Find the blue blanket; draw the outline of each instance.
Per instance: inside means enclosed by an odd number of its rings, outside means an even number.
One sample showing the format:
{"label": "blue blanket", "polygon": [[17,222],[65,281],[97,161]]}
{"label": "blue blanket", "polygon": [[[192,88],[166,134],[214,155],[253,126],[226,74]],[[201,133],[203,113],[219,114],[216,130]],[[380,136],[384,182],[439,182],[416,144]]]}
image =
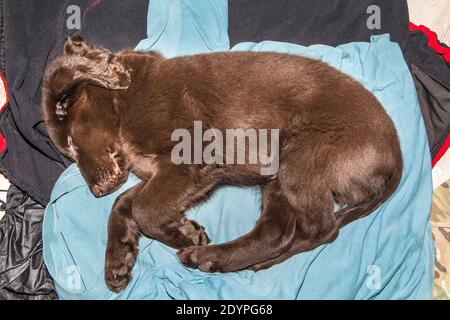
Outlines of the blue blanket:
{"label": "blue blanket", "polygon": [[[95,198],[90,192],[77,167],[73,164],[60,177],[54,188],[50,202],[46,210],[43,232],[45,261],[61,299],[333,299],[427,299],[431,297],[433,278],[434,248],[428,219],[431,203],[431,166],[426,134],[412,79],[399,47],[385,35],[372,38],[371,43],[351,43],[336,48],[320,45],[305,47],[290,44],[271,42],[238,44],[233,50],[276,51],[302,55],[322,60],[350,75],[360,82],[377,97],[393,120],[399,134],[404,161],[403,177],[397,191],[374,213],[345,227],[335,242],[295,256],[281,264],[257,273],[246,271],[224,274],[210,274],[187,268],[180,264],[174,250],[156,241],[146,238],[140,239],[140,252],[134,269],[132,281],[124,291],[117,295],[107,290],[103,278],[104,255],[107,237],[107,222],[114,199],[122,192],[139,181],[133,175],[119,191],[101,198]],[[148,18],[148,36],[136,48],[140,50],[159,50],[167,57],[203,52],[228,50],[227,23],[227,0],[151,0]],[[221,243],[235,238],[252,229],[259,215],[260,201],[259,188],[243,188],[225,187],[216,191],[207,203],[189,211],[188,215],[201,223],[214,243]]]}

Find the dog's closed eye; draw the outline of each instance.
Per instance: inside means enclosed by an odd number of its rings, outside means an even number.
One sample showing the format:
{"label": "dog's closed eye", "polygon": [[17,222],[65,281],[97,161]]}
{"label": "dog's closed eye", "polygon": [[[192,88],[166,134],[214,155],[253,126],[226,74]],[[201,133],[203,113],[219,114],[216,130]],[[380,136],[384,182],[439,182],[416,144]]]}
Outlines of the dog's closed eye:
{"label": "dog's closed eye", "polygon": [[74,103],[74,95],[76,91],[76,89],[71,88],[57,95],[56,101],[56,106],[55,113],[58,119],[58,120],[62,121],[67,115],[70,105]]}
{"label": "dog's closed eye", "polygon": [[71,136],[68,136],[67,139],[67,148],[71,155],[73,159],[75,159],[77,154],[78,147],[74,144]]}
{"label": "dog's closed eye", "polygon": [[56,108],[55,112],[59,120],[63,120],[66,115],[67,115],[67,111],[69,104],[69,100],[67,95],[63,95],[58,101],[56,104]]}

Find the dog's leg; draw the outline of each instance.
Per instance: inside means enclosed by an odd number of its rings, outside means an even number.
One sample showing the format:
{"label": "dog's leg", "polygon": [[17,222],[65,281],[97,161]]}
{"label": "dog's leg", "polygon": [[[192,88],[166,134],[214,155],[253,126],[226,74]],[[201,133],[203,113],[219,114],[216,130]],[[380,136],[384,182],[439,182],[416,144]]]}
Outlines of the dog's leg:
{"label": "dog's leg", "polygon": [[277,179],[265,186],[263,190],[263,202],[262,215],[254,230],[248,234],[231,242],[220,245],[186,248],[178,252],[181,261],[188,266],[197,267],[204,271],[216,271],[227,272],[250,268],[258,270],[280,262],[300,252],[311,250],[336,238],[339,230],[337,220],[333,213],[333,196],[329,188],[329,173],[317,163],[306,157],[302,148],[293,148],[280,159],[280,168]]}
{"label": "dog's leg", "polygon": [[300,225],[302,224],[307,225],[308,230],[312,228],[310,222],[301,222],[297,221],[297,232],[295,240],[290,249],[277,257],[255,264],[248,268],[249,269],[256,272],[265,269],[267,269],[275,265],[283,262],[293,256],[301,252],[309,251],[314,249],[323,244],[329,243],[335,240],[338,235],[338,227],[331,223],[329,226],[324,225],[319,228],[319,233],[311,233],[305,232],[305,228]]}
{"label": "dog's leg", "polygon": [[285,260],[298,253],[312,250],[323,244],[331,242],[335,240],[339,231],[338,221],[333,211],[334,203],[334,198],[330,188],[329,178],[330,174],[318,159],[322,158],[321,153],[322,149],[318,149],[316,158],[312,161],[307,158],[311,156],[303,152],[302,148],[284,154],[278,175],[278,179],[284,196],[295,210],[298,213],[296,217],[296,235],[291,247],[285,252],[277,257],[260,262],[253,265],[249,269],[256,271],[268,268]]}
{"label": "dog's leg", "polygon": [[109,219],[108,228],[108,238],[105,261],[105,280],[108,287],[111,291],[118,292],[124,288],[129,282],[131,275],[131,270],[134,264],[138,250],[138,239],[139,235],[138,228],[132,216],[132,203],[134,198],[143,187],[143,182],[125,192],[118,197],[115,202]]}
{"label": "dog's leg", "polygon": [[179,251],[178,255],[180,259],[185,265],[198,268],[204,271],[212,272],[216,271],[225,272],[240,270],[255,264],[278,256],[289,249],[295,236],[296,220],[295,213],[292,208],[286,200],[281,194],[276,179],[263,187],[263,203],[262,214],[255,227],[251,232],[237,239],[227,243],[218,245],[212,245],[200,247],[196,246],[186,248]]}
{"label": "dog's leg", "polygon": [[[296,217],[296,235],[291,247],[284,253],[274,258],[259,262],[248,268],[254,271],[265,269],[282,262],[298,253],[312,250],[323,244],[329,243],[335,240],[339,232],[339,225],[336,216],[333,212],[334,202],[332,191],[330,189],[329,177],[333,172],[327,172],[327,166],[320,162],[320,159],[325,159],[328,152],[326,148],[321,148],[319,143],[314,142],[308,149],[317,156],[311,162],[311,154],[303,152],[304,148],[295,148],[295,143],[291,151],[285,154],[281,162],[278,178],[283,194],[288,200],[291,206],[299,213]],[[300,139],[297,141],[309,141],[312,139]]]}
{"label": "dog's leg", "polygon": [[296,240],[290,249],[284,253],[277,257],[263,262],[258,263],[249,267],[248,269],[256,272],[262,270],[267,269],[277,264],[281,263],[295,255],[302,252],[310,251],[323,244],[329,243],[335,240],[339,232],[332,230],[334,231],[329,233],[324,237],[315,239],[313,238],[301,240],[301,239]]}
{"label": "dog's leg", "polygon": [[185,218],[184,212],[202,200],[211,192],[215,185],[214,181],[208,181],[208,178],[200,178],[197,174],[200,169],[193,167],[179,166],[166,162],[166,166],[162,164],[157,173],[145,186],[138,194],[133,204],[133,216],[141,233],[177,249],[193,245],[206,245],[209,241],[204,228],[194,221]]}
{"label": "dog's leg", "polygon": [[174,165],[170,167],[162,167],[155,177],[128,190],[117,198],[113,207],[108,226],[108,240],[105,264],[105,278],[107,286],[114,292],[120,292],[128,283],[131,276],[131,271],[137,255],[139,234],[143,234],[175,248],[180,248],[192,245],[206,245],[209,240],[203,228],[194,221],[186,219],[182,213],[189,208],[206,197],[213,188],[215,183],[207,183],[208,179],[201,179],[201,183],[189,173],[189,168]]}

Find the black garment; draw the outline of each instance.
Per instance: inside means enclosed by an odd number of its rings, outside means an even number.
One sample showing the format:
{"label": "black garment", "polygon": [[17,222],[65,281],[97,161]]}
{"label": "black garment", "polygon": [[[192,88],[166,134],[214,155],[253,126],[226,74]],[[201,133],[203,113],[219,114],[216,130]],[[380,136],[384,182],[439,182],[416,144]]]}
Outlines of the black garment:
{"label": "black garment", "polygon": [[[4,173],[10,181],[29,194],[42,205],[47,204],[54,183],[63,170],[70,162],[58,153],[48,138],[40,114],[41,85],[42,75],[46,65],[60,53],[66,38],[69,34],[79,33],[89,41],[113,50],[132,48],[146,35],[148,0],[57,0],[1,0],[0,4],[3,9],[1,15],[2,22],[0,35],[0,66],[4,65],[10,99],[9,105],[0,115],[0,129],[7,142],[7,149],[0,157],[0,171]],[[77,5],[81,13],[81,31],[69,30],[66,21],[73,16],[73,11],[67,14],[67,7]]]}
{"label": "black garment", "polygon": [[[371,35],[390,33],[392,41],[401,43],[407,38],[409,17],[406,0],[275,0],[228,0],[228,11],[229,23],[228,30],[231,46],[241,42],[260,42],[264,40],[270,40],[294,43],[306,46],[314,44],[324,44],[332,46],[358,41],[369,41]],[[367,9],[373,5],[378,6],[380,15],[380,29],[369,29],[367,25],[368,19],[371,26],[371,17],[374,11]]]}
{"label": "black garment", "polygon": [[5,0],[0,0],[0,71],[3,75],[4,74],[5,68],[5,54],[4,49],[5,51],[4,31],[4,4]]}
{"label": "black garment", "polygon": [[411,69],[414,79],[423,116],[427,130],[432,158],[439,151],[450,131],[450,64],[445,61],[442,56],[436,53],[433,49],[428,46],[428,39],[424,32],[420,31],[411,31],[402,49],[407,60],[411,65]]}
{"label": "black garment", "polygon": [[411,64],[411,70],[413,75],[418,97],[420,103],[421,109],[428,135],[432,157],[439,151],[450,131],[450,88],[420,69],[417,65]]}
{"label": "black garment", "polygon": [[428,39],[424,32],[420,31],[411,31],[406,42],[402,48],[406,59],[412,64],[415,64],[419,69],[423,70],[432,77],[435,78],[446,87],[450,88],[450,68],[442,56],[436,53],[434,49],[428,46]]}
{"label": "black garment", "polygon": [[44,208],[25,193],[12,185],[9,190],[7,196],[6,212],[0,223],[0,299],[44,300],[57,298],[53,285],[53,281],[49,276],[42,257],[42,241],[41,237]]}

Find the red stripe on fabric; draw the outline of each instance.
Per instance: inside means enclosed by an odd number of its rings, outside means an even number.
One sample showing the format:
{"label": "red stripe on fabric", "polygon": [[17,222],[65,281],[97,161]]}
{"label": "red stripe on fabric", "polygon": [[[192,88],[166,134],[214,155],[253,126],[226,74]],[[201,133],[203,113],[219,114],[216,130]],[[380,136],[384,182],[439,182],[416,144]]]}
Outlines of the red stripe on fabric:
{"label": "red stripe on fabric", "polygon": [[2,84],[4,88],[5,96],[5,102],[0,108],[0,112],[2,112],[5,107],[6,107],[9,102],[9,96],[7,84],[6,79],[0,71],[0,77],[2,81]]}
{"label": "red stripe on fabric", "polygon": [[103,0],[96,0],[88,6],[85,11],[85,13],[94,8],[98,6],[102,1]]}
{"label": "red stripe on fabric", "polygon": [[442,55],[444,59],[448,62],[450,62],[450,48],[446,48],[440,45],[439,41],[438,40],[437,34],[425,26],[422,25],[418,26],[410,22],[409,25],[409,29],[412,30],[419,30],[425,33],[428,39],[428,46],[435,50],[438,54]]}
{"label": "red stripe on fabric", "polygon": [[437,163],[444,155],[450,147],[450,132],[443,144],[439,150],[436,154],[432,161],[432,167],[434,167]]}
{"label": "red stripe on fabric", "polygon": [[[0,112],[2,112],[9,102],[9,95],[7,83],[6,79],[0,71],[0,76],[4,90],[5,94],[5,102],[0,108]],[[6,149],[7,145],[6,141],[0,131],[0,153],[3,153]]]}
{"label": "red stripe on fabric", "polygon": [[7,145],[6,141],[1,133],[0,134],[0,153],[3,153],[6,149]]}

